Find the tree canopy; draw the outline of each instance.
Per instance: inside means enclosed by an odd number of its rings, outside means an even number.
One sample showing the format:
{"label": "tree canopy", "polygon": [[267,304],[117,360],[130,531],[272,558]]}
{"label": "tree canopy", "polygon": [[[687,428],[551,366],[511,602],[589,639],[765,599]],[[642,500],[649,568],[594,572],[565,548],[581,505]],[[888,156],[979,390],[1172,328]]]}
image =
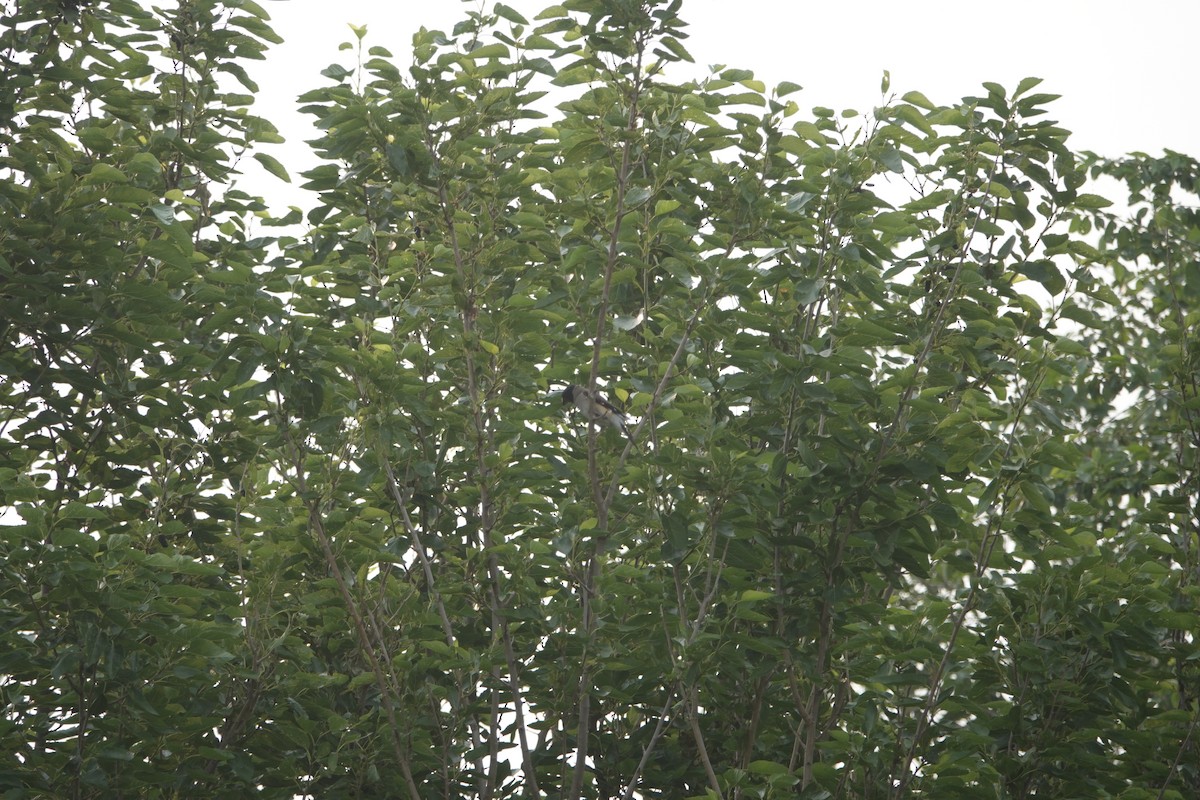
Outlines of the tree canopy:
{"label": "tree canopy", "polygon": [[[296,206],[274,214],[242,174],[255,162],[280,181],[294,172],[266,151],[281,135],[252,109],[257,86],[246,68],[279,40],[254,0],[187,0],[154,9],[129,0],[5,2],[0,48],[0,797],[583,798],[1186,798],[1200,795],[1200,296],[1199,162],[1181,153],[1108,157],[1073,151],[1036,77],[944,104],[882,84],[880,104],[868,114],[800,108],[797,83],[767,86],[746,69],[719,65],[701,79],[677,80],[688,53],[680,0],[569,0],[530,19],[500,2],[470,13],[451,31],[418,30],[408,66],[364,30],[297,100],[316,123],[318,167],[297,173]],[[627,410],[634,441],[591,423],[560,398],[568,383],[594,388]]]}

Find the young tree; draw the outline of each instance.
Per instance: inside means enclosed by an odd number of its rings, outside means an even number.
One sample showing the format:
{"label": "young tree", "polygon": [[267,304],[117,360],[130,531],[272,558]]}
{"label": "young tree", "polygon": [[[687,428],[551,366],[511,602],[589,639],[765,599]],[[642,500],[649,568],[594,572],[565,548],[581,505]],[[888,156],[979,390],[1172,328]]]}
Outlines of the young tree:
{"label": "young tree", "polygon": [[0,48],[4,77],[0,95],[0,211],[0,495],[3,499],[0,671],[4,763],[0,785],[7,796],[74,797],[199,793],[211,796],[243,796],[262,780],[241,742],[261,724],[261,696],[272,671],[245,596],[251,583],[245,545],[254,534],[243,478],[258,458],[241,430],[255,425],[231,394],[267,363],[284,321],[283,305],[258,284],[267,242],[253,231],[264,205],[235,186],[239,168],[257,142],[281,141],[270,124],[246,111],[256,86],[241,64],[276,39],[257,4],[185,1],[166,11],[127,2],[5,2]]}
{"label": "young tree", "polygon": [[[450,33],[420,30],[407,71],[357,29],[353,66],[331,65],[300,101],[323,133],[312,144],[324,163],[303,175],[311,207],[274,223],[307,225],[269,240],[247,228],[260,204],[231,185],[238,156],[275,134],[215,78],[251,79],[232,61],[273,37],[254,4],[185,3],[169,14],[114,5],[60,14],[58,26],[10,25],[9,62],[30,65],[6,126],[4,198],[21,211],[3,222],[5,408],[3,491],[19,522],[4,528],[4,742],[14,754],[13,795],[144,793],[345,797],[935,797],[1186,796],[1197,788],[1195,367],[1190,340],[1196,218],[1170,191],[1194,191],[1195,163],[1181,156],[1112,162],[1072,154],[1033,78],[946,106],[889,88],[870,118],[797,107],[794,83],[768,88],[746,70],[720,67],[699,81],[672,83],[688,57],[679,1],[575,0],[529,19],[506,5],[470,14]],[[599,392],[628,409],[629,439],[562,403],[568,384]],[[1087,185],[1089,169],[1123,177],[1150,208],[1122,221]],[[74,68],[78,83],[40,89],[41,60]],[[95,97],[84,70],[110,76],[102,114],[76,112]],[[149,73],[166,88],[152,97],[127,83]],[[162,59],[136,56],[158,28]]]}

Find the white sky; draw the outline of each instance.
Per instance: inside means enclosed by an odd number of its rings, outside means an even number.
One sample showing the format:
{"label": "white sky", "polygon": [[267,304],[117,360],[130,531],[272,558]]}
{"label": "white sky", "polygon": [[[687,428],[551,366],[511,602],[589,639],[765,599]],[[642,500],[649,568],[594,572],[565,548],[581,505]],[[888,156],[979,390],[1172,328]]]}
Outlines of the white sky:
{"label": "white sky", "polygon": [[[982,92],[982,81],[996,81],[1011,91],[1024,76],[1044,78],[1036,91],[1063,94],[1046,116],[1072,132],[1070,147],[1114,156],[1138,149],[1156,156],[1165,148],[1200,156],[1200,105],[1192,95],[1200,73],[1200,2],[1186,0],[1005,0],[999,3],[974,0],[685,0],[681,12],[690,36],[684,43],[697,62],[667,76],[676,82],[705,75],[711,63],[749,69],[770,86],[787,79],[806,88],[791,96],[805,112],[816,105],[867,112],[880,101],[879,87],[883,70],[890,70],[892,90],[897,96],[915,88],[940,105]],[[287,148],[271,150],[295,174],[310,165],[303,141],[312,137],[307,118],[295,113],[295,96],[330,82],[318,73],[334,61],[352,67],[352,54],[336,47],[354,38],[348,24],[368,25],[366,44],[388,47],[403,72],[408,64],[412,33],[421,26],[448,31],[468,11],[491,6],[491,0],[289,0],[264,4],[285,44],[272,48],[265,63],[251,66],[262,89],[255,112],[274,121],[289,140]],[[530,20],[553,0],[507,0]]]}

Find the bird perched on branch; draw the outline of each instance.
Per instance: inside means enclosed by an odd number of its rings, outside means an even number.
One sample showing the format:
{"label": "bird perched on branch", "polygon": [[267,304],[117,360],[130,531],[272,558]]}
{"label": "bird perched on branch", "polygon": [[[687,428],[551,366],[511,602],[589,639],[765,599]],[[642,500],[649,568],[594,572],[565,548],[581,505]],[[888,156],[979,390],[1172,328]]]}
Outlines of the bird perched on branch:
{"label": "bird perched on branch", "polygon": [[598,392],[591,391],[585,387],[571,384],[567,386],[563,392],[563,405],[572,404],[588,419],[598,423],[605,422],[621,432],[633,442],[633,436],[627,424],[625,415]]}

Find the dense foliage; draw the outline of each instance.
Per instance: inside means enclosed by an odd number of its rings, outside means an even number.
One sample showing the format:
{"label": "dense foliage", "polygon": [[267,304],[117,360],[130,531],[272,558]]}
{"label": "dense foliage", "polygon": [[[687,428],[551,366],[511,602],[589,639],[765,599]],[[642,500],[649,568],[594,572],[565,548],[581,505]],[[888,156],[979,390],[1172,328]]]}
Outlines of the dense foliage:
{"label": "dense foliage", "polygon": [[[255,147],[281,140],[271,123],[248,113],[257,87],[245,68],[277,38],[253,0],[187,0],[153,11],[130,0],[7,2],[0,39],[0,791],[3,797],[428,797],[1183,798],[1200,795],[1200,407],[1198,162],[1177,153],[1110,160],[1072,151],[1032,78],[948,105],[888,89],[870,116],[798,107],[795,83],[767,88],[747,70],[719,67],[701,81],[671,83],[688,58],[678,0],[572,0],[530,19],[499,2],[448,32],[420,30],[409,69],[361,35],[299,101],[321,132],[296,210],[278,219],[237,182],[251,158],[285,181],[287,167]],[[636,442],[589,424],[559,400],[568,382],[598,387],[629,409]],[[1128,189],[1117,214],[1090,183],[1098,176]]]}

